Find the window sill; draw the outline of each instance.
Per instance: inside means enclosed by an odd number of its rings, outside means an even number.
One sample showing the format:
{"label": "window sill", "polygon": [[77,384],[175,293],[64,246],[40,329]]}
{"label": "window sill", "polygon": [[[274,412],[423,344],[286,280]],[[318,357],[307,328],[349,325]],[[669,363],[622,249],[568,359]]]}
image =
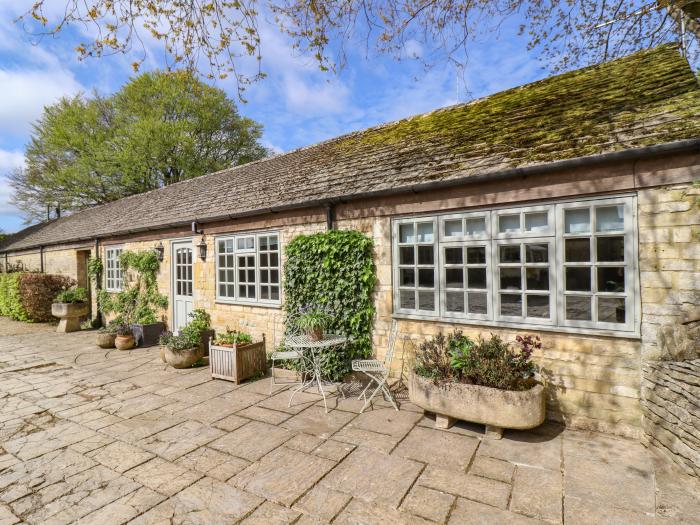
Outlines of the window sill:
{"label": "window sill", "polygon": [[281,309],[283,303],[266,303],[249,301],[231,300],[227,300],[218,298],[215,300],[215,304],[237,306],[258,307],[272,309]]}
{"label": "window sill", "polygon": [[621,338],[638,341],[642,339],[638,331],[633,332],[623,331],[604,330],[587,328],[565,327],[546,325],[527,325],[515,323],[474,320],[439,317],[399,313],[393,313],[391,318],[425,322],[460,325],[524,331],[533,332],[547,332],[587,336],[599,336],[619,339]]}

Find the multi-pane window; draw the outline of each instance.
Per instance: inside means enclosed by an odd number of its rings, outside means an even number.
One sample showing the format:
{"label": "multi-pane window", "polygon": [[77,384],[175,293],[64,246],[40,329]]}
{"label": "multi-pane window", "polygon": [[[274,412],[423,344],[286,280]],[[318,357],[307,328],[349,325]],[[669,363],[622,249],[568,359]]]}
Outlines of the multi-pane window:
{"label": "multi-pane window", "polygon": [[175,293],[179,296],[193,296],[193,249],[188,246],[176,248],[174,252],[175,262]]}
{"label": "multi-pane window", "polygon": [[631,299],[634,286],[634,276],[631,263],[633,258],[633,241],[631,225],[632,219],[631,205],[624,201],[611,203],[603,200],[590,203],[582,203],[565,207],[562,211],[561,224],[563,231],[563,243],[562,256],[564,276],[564,283],[561,292],[565,325],[586,327],[597,326],[614,327],[628,324],[634,315]]}
{"label": "multi-pane window", "polygon": [[495,325],[533,325],[604,329],[630,332],[635,330],[635,294],[634,199],[626,197],[553,204],[509,209],[498,209],[440,216],[394,220],[394,299],[396,312],[434,318],[478,320]]}
{"label": "multi-pane window", "polygon": [[401,222],[397,224],[398,252],[398,303],[399,309],[404,311],[437,312],[437,280],[435,220],[422,220]]}
{"label": "multi-pane window", "polygon": [[221,300],[230,300],[247,302],[276,303],[280,302],[280,255],[279,238],[277,233],[260,233],[218,238],[216,242],[217,254],[217,298]]}
{"label": "multi-pane window", "polygon": [[123,274],[120,263],[120,256],[122,252],[122,248],[105,248],[105,288],[109,291],[119,291],[123,289]]}

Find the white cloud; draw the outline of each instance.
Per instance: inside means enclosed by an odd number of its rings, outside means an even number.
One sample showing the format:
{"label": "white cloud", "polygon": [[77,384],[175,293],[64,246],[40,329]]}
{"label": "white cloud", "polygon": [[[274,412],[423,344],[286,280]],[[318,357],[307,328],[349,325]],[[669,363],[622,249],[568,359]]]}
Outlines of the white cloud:
{"label": "white cloud", "polygon": [[17,136],[26,134],[31,128],[31,123],[37,119],[42,113],[44,106],[54,103],[62,96],[72,95],[84,89],[69,71],[52,69],[46,70],[33,69],[13,70],[0,69],[0,84],[3,90],[3,95],[0,99],[0,133]]}
{"label": "white cloud", "polygon": [[10,204],[11,190],[9,183],[5,176],[14,169],[20,167],[24,164],[24,155],[21,151],[0,149],[0,216],[14,216],[19,214],[21,211]]}

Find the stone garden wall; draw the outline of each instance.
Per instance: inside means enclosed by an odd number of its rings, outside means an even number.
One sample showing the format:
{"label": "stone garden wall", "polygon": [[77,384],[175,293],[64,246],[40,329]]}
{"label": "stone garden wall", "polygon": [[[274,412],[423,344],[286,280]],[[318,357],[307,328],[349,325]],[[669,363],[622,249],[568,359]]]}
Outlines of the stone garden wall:
{"label": "stone garden wall", "polygon": [[642,386],[643,426],[647,442],[657,448],[679,465],[688,473],[700,477],[700,359],[681,362],[651,362],[644,365]]}

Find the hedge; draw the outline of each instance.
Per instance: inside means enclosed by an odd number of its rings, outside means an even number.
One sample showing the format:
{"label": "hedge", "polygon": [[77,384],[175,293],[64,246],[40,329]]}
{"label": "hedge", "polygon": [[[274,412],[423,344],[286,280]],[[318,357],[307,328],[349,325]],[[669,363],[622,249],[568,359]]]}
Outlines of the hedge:
{"label": "hedge", "polygon": [[67,276],[25,272],[0,274],[0,315],[20,321],[31,322],[42,322],[54,320],[51,314],[51,305],[56,295],[61,291],[75,285],[75,281]]}

